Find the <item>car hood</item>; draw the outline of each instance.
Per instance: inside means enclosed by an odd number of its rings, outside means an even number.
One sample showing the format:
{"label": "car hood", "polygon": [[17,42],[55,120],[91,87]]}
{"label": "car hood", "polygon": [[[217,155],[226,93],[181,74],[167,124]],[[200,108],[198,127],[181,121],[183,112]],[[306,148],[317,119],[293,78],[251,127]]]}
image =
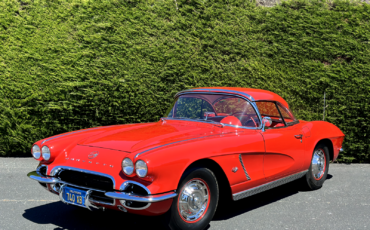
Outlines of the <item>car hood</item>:
{"label": "car hood", "polygon": [[104,132],[80,141],[78,145],[102,148],[123,151],[129,153],[152,147],[158,145],[163,145],[165,144],[201,136],[205,137],[209,135],[214,135],[216,131],[214,125],[195,122],[172,121],[168,122],[160,122],[145,126],[139,126],[136,128],[131,128],[127,130],[124,128],[120,128]]}

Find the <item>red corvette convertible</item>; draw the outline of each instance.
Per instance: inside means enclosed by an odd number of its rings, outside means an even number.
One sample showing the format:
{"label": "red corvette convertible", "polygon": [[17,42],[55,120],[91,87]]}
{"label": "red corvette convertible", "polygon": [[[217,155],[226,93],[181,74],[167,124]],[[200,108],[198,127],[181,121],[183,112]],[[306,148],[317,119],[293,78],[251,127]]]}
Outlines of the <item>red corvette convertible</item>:
{"label": "red corvette convertible", "polygon": [[40,162],[35,172],[29,172],[28,177],[39,182],[46,190],[59,196],[62,202],[90,209],[103,209],[107,208],[142,215],[167,215],[168,225],[173,229],[204,229],[211,220],[220,200],[232,197],[235,201],[300,178],[311,189],[318,189],[322,186],[327,176],[330,161],[334,161],[341,150],[344,134],[333,124],[322,121],[309,122],[296,119],[285,100],[276,94],[265,90],[242,88],[197,88],[179,92],[175,97],[174,104],[160,121],[152,123],[119,125],[93,128],[71,132],[47,138],[36,142],[32,148],[32,156]]}

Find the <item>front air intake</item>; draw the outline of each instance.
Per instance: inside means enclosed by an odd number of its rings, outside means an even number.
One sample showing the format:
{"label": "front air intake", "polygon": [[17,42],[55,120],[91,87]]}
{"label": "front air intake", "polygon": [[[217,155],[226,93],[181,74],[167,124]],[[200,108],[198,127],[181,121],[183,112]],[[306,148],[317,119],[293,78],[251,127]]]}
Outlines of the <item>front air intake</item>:
{"label": "front air intake", "polygon": [[93,174],[82,172],[70,170],[62,170],[57,176],[61,181],[78,186],[104,191],[112,191],[114,187],[113,181],[110,178],[103,176]]}

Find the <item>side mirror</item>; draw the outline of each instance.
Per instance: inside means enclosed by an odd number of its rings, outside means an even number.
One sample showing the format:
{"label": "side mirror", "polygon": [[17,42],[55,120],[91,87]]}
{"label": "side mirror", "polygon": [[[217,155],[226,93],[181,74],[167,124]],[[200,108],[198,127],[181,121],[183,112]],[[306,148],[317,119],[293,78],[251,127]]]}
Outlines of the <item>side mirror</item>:
{"label": "side mirror", "polygon": [[214,117],[217,115],[213,112],[205,112],[204,115],[206,121],[208,117]]}
{"label": "side mirror", "polygon": [[265,131],[265,127],[270,127],[272,124],[272,119],[269,117],[264,117],[262,120],[262,131]]}

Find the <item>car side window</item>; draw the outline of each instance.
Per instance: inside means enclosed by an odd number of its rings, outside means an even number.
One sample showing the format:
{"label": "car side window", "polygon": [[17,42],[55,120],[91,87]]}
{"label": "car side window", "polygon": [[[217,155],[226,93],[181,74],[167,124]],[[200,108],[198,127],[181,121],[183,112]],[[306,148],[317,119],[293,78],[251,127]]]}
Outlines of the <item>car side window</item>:
{"label": "car side window", "polygon": [[256,104],[262,118],[265,117],[270,117],[272,120],[272,125],[270,126],[271,128],[284,127],[285,125],[284,121],[281,116],[275,102],[267,101],[259,101],[261,102],[256,102]]}
{"label": "car side window", "polygon": [[219,100],[214,104],[214,108],[215,108],[217,114],[226,114],[230,115],[235,114],[248,112],[246,113],[254,113],[252,106],[250,106],[249,102],[243,99],[234,97],[227,97],[229,98],[224,98]]}
{"label": "car side window", "polygon": [[216,101],[213,105],[218,116],[234,116],[240,120],[242,126],[249,127],[257,127],[260,125],[260,121],[257,114],[255,110],[249,102],[243,99],[236,97],[225,97]]}
{"label": "car side window", "polygon": [[298,121],[294,116],[290,110],[284,106],[279,103],[277,104],[279,109],[279,110],[281,113],[287,125],[289,125],[297,123]]}

